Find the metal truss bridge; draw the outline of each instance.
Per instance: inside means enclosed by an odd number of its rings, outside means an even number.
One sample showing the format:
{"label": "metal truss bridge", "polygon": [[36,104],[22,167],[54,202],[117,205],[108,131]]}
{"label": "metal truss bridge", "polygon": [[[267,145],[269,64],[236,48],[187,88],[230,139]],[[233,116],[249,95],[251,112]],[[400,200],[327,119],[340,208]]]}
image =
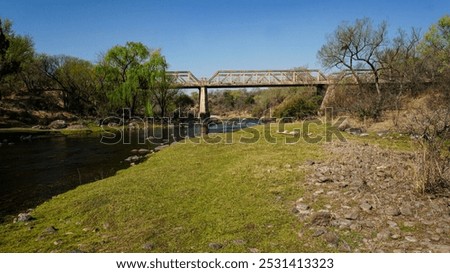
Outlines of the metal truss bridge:
{"label": "metal truss bridge", "polygon": [[216,72],[210,79],[204,78],[199,79],[193,75],[190,71],[174,71],[169,73],[174,79],[175,84],[181,88],[234,88],[257,87],[291,86],[314,86],[328,84],[327,78],[320,70],[222,70]]}

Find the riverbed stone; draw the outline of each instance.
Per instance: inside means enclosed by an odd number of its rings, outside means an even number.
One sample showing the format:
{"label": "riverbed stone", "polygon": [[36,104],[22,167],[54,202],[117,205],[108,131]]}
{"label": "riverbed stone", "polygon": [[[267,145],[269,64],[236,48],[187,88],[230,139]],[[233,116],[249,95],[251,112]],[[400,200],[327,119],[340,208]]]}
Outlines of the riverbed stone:
{"label": "riverbed stone", "polygon": [[149,151],[151,150],[142,148],[137,151],[139,153],[137,154],[144,155],[145,155],[151,152]]}
{"label": "riverbed stone", "polygon": [[28,213],[20,213],[17,218],[17,222],[27,222],[32,220],[32,216]]}
{"label": "riverbed stone", "polygon": [[224,247],[223,246],[223,245],[219,243],[213,242],[214,243],[210,243],[209,246],[211,249],[218,250]]}
{"label": "riverbed stone", "polygon": [[49,226],[51,227],[48,227],[45,229],[44,230],[42,233],[44,235],[48,235],[57,233],[58,229],[57,229],[53,226]]}
{"label": "riverbed stone", "polygon": [[405,240],[411,243],[413,243],[417,242],[417,239],[415,237],[411,236],[405,236]]}
{"label": "riverbed stone", "polygon": [[339,236],[334,232],[328,232],[323,235],[324,240],[330,245],[336,247],[338,246],[339,242]]}
{"label": "riverbed stone", "polygon": [[144,244],[143,243],[142,249],[147,250],[153,250],[155,248],[155,244],[152,242],[148,242]]}
{"label": "riverbed stone", "polygon": [[63,120],[56,120],[52,122],[47,126],[51,129],[63,129],[67,127],[67,123]]}
{"label": "riverbed stone", "polygon": [[363,211],[368,212],[370,212],[373,208],[373,207],[368,201],[364,201],[360,203],[360,207]]}
{"label": "riverbed stone", "polygon": [[385,214],[389,216],[397,216],[401,215],[401,211],[398,208],[394,207],[387,207],[385,210]]}
{"label": "riverbed stone", "polygon": [[169,145],[160,145],[162,146],[158,146],[153,149],[156,151],[160,151],[164,149],[169,147]]}
{"label": "riverbed stone", "polygon": [[311,224],[315,226],[329,226],[333,218],[331,214],[331,213],[324,211],[319,211],[321,212],[314,213],[312,216],[311,220]]}
{"label": "riverbed stone", "polygon": [[346,218],[344,219],[351,220],[357,220],[359,216],[359,211],[354,209],[346,213],[344,217]]}

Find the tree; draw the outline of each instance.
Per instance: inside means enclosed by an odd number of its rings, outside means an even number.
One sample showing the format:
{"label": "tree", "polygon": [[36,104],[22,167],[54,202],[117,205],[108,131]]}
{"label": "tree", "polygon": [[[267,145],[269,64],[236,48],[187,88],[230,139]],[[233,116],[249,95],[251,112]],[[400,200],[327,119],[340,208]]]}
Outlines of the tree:
{"label": "tree", "polygon": [[150,61],[146,67],[149,73],[148,83],[147,83],[150,94],[154,103],[153,105],[159,107],[161,117],[166,117],[170,103],[173,102],[179,90],[175,88],[174,83],[174,79],[170,77],[167,73],[168,64],[167,63],[165,57],[161,54],[160,50],[155,50],[151,55]]}
{"label": "tree", "polygon": [[450,73],[450,15],[446,15],[439,19],[439,20],[436,24],[432,25],[425,35],[423,40],[420,45],[420,50],[426,63],[426,69],[430,78],[437,80],[449,80],[448,76]]}
{"label": "tree", "polygon": [[191,108],[195,106],[195,102],[194,99],[190,96],[184,93],[179,93],[175,98],[174,103],[176,107],[180,109],[180,111],[187,111]]}
{"label": "tree", "polygon": [[[8,19],[2,21],[0,18],[0,84],[3,84],[8,77],[18,77],[20,72],[27,68],[28,65],[33,62],[34,50],[32,39],[27,36],[16,35],[12,29],[12,23]],[[9,86],[6,91],[4,88],[0,88],[0,99],[5,91],[11,92],[14,91]],[[18,78],[10,81],[14,83],[19,82]]]}
{"label": "tree", "polygon": [[42,70],[50,80],[54,82],[54,89],[61,91],[64,108],[69,111],[81,114],[94,114],[95,110],[95,86],[94,67],[90,62],[73,57],[63,55],[57,56],[50,56],[43,54],[38,56],[38,58]]}
{"label": "tree", "polygon": [[117,45],[110,49],[105,55],[97,67],[97,74],[100,75],[101,83],[101,88],[105,89],[108,98],[116,108],[125,107],[129,108],[132,115],[134,115],[138,104],[138,97],[143,93],[142,91],[147,89],[145,78],[149,76],[147,63],[148,64],[150,60],[150,49],[141,43],[131,42],[127,42],[125,46]]}
{"label": "tree", "polygon": [[380,114],[382,99],[382,92],[380,84],[380,62],[379,58],[381,53],[385,48],[387,44],[387,23],[383,22],[375,28],[374,27],[371,20],[367,18],[357,19],[353,25],[344,23],[339,26],[332,35],[328,37],[327,42],[318,53],[318,57],[324,66],[328,68],[348,69],[356,80],[361,91],[364,83],[362,76],[358,72],[358,70],[368,70],[373,77],[377,98],[374,116],[376,117]]}

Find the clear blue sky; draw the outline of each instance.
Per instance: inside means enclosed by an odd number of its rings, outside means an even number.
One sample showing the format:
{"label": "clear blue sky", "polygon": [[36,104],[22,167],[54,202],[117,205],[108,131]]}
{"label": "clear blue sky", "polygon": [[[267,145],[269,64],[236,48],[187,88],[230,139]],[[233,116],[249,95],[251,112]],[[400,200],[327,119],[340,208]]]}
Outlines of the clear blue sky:
{"label": "clear blue sky", "polygon": [[197,77],[209,77],[218,69],[288,69],[301,66],[312,68],[321,68],[316,58],[316,53],[325,42],[327,34],[332,33],[338,24],[344,21],[353,22],[356,18],[369,17],[376,23],[386,19],[391,35],[400,27],[408,30],[412,27],[420,28],[424,32],[443,15],[450,13],[450,0],[373,0],[369,1],[355,0],[304,0],[219,0],[215,1],[197,0],[128,0],[92,0],[88,1],[66,0],[0,0],[0,17],[13,20],[15,33],[29,35],[33,38],[36,50],[41,53],[70,55],[96,62],[99,54],[118,44],[123,44],[127,41],[140,41],[152,48],[160,48],[170,64],[170,70],[191,70]]}

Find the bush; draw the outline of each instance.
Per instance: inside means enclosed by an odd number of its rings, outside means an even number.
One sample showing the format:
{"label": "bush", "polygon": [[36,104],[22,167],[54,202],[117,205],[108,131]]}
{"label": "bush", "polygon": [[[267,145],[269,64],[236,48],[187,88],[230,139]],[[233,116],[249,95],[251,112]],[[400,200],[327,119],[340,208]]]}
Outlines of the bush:
{"label": "bush", "polygon": [[416,171],[415,178],[417,191],[424,193],[439,193],[450,186],[450,96],[447,92],[439,93],[435,92],[420,100],[419,105],[408,114],[403,124],[406,130],[416,139],[420,149],[416,156]]}
{"label": "bush", "polygon": [[298,94],[287,98],[275,109],[274,114],[277,117],[290,117],[298,119],[303,119],[308,117],[317,115],[322,97],[316,96],[308,97],[302,94]]}

